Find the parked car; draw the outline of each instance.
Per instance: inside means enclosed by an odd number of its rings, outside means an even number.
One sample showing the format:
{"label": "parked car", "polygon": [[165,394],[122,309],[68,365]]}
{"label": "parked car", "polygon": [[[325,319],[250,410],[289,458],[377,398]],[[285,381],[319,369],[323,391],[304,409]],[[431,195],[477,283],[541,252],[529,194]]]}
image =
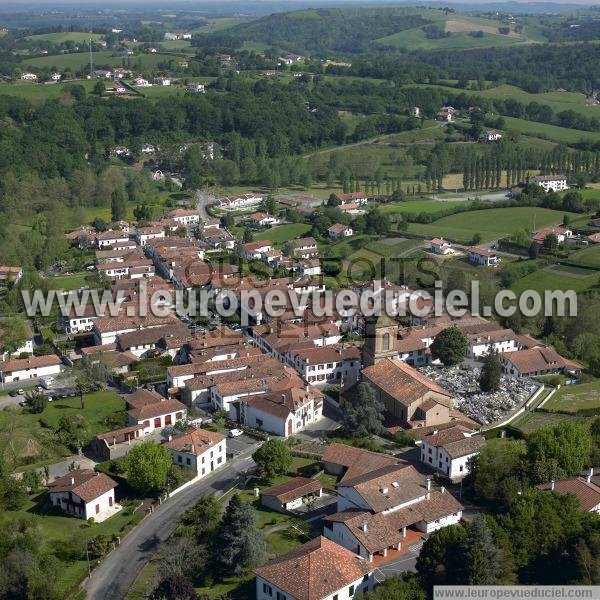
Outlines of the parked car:
{"label": "parked car", "polygon": [[232,438],[241,436],[243,434],[243,430],[236,428],[229,430],[228,435],[228,436]]}
{"label": "parked car", "polygon": [[20,395],[24,395],[25,393],[25,391],[21,388],[17,390],[17,394]]}

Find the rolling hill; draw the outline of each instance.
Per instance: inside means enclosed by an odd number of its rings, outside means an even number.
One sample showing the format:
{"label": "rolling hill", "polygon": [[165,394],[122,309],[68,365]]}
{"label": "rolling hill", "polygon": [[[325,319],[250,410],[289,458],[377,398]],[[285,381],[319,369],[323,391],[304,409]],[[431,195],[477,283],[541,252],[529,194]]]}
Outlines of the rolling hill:
{"label": "rolling hill", "polygon": [[253,21],[241,23],[220,31],[199,32],[198,41],[199,45],[239,47],[249,43],[262,44],[293,52],[324,54],[328,52],[357,53],[371,49],[396,48],[411,50],[476,48],[505,46],[534,41],[529,34],[517,33],[513,27],[500,34],[500,28],[507,25],[496,20],[466,16],[444,9],[416,8],[352,8],[334,9],[324,8],[274,14]]}

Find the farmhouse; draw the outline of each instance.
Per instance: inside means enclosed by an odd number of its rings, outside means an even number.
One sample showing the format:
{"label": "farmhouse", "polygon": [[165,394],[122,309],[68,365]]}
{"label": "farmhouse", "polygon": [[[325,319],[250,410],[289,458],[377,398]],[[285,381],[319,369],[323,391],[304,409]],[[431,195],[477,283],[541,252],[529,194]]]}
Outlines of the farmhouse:
{"label": "farmhouse", "polygon": [[205,84],[201,83],[193,83],[189,85],[186,88],[188,92],[193,93],[205,93],[206,91]]}
{"label": "farmhouse", "polygon": [[122,231],[116,230],[111,231],[107,231],[98,233],[93,236],[93,241],[97,247],[101,248],[106,247],[112,247],[120,243],[124,243],[129,242],[129,235]]}
{"label": "farmhouse", "polygon": [[236,196],[225,197],[219,200],[219,208],[226,210],[237,210],[246,208],[258,204],[264,200],[264,195],[260,194],[249,193]]}
{"label": "farmhouse", "polygon": [[21,80],[28,81],[37,81],[38,78],[36,74],[29,72],[25,72],[21,74]]}
{"label": "farmhouse", "polygon": [[579,373],[582,369],[581,365],[573,361],[563,358],[551,345],[547,347],[539,347],[521,350],[514,352],[505,352],[500,354],[499,359],[504,373],[518,377],[527,377],[551,374],[568,373]]}
{"label": "farmhouse", "polygon": [[566,239],[571,239],[573,236],[573,231],[563,226],[551,226],[539,230],[533,235],[532,240],[533,244],[542,245],[547,237],[553,235],[557,238],[558,244],[563,244]]}
{"label": "farmhouse", "polygon": [[371,566],[351,551],[322,536],[271,560],[264,566],[256,569],[256,600],[330,600],[336,598],[340,600],[354,599],[371,590],[373,586],[373,575]]}
{"label": "farmhouse", "polygon": [[58,356],[51,354],[52,355],[34,356],[24,359],[20,359],[4,362],[0,362],[0,381],[7,383],[28,380],[51,375],[56,375],[62,371],[62,362]]}
{"label": "farmhouse", "polygon": [[171,85],[171,81],[170,79],[165,77],[159,76],[160,77],[156,77],[153,79],[153,83],[157,85],[167,86]]}
{"label": "farmhouse", "polygon": [[256,212],[250,215],[250,221],[253,225],[261,227],[276,225],[280,223],[280,219],[276,217],[263,212]]}
{"label": "farmhouse", "polygon": [[307,498],[321,497],[322,493],[322,485],[319,480],[305,477],[296,477],[275,486],[262,490],[260,494],[262,505],[277,511],[282,512],[293,510],[301,506]]}
{"label": "farmhouse", "polygon": [[191,209],[178,208],[173,210],[169,213],[169,217],[175,221],[184,225],[196,224],[200,222],[200,213],[197,211],[199,210]]}
{"label": "farmhouse", "polygon": [[484,137],[485,141],[490,142],[497,141],[501,139],[502,138],[502,134],[496,131],[492,130],[490,131],[486,131],[484,135]]}
{"label": "farmhouse", "polygon": [[63,511],[85,520],[92,518],[98,523],[117,513],[122,507],[115,502],[114,490],[118,484],[105,474],[86,469],[77,469],[57,479],[49,485],[49,494],[52,505],[59,508]]}
{"label": "farmhouse", "polygon": [[444,255],[449,254],[453,254],[454,252],[449,242],[446,241],[442,238],[433,238],[430,242],[430,251],[436,254]]}
{"label": "farmhouse", "polygon": [[173,437],[163,445],[172,453],[173,464],[191,469],[200,477],[206,476],[220,466],[224,465],[226,461],[226,437],[218,433],[197,428]]}
{"label": "farmhouse", "polygon": [[316,240],[312,237],[305,238],[298,238],[291,241],[294,245],[294,252],[295,256],[304,259],[316,258],[319,254]]}
{"label": "farmhouse", "polygon": [[468,249],[468,259],[470,263],[477,265],[494,266],[500,263],[501,259],[497,254],[485,249],[480,247],[473,246]]}
{"label": "farmhouse", "polygon": [[553,191],[555,192],[567,190],[569,187],[567,184],[567,177],[563,174],[557,174],[555,175],[536,175],[530,178],[530,182],[543,188],[547,192]]}
{"label": "farmhouse", "polygon": [[444,474],[453,481],[457,481],[465,477],[469,472],[469,461],[478,454],[485,443],[485,438],[474,434],[475,432],[461,425],[457,425],[441,430],[433,430],[421,438],[420,460]]}
{"label": "farmhouse", "polygon": [[350,193],[343,193],[338,195],[338,197],[342,206],[349,204],[354,204],[358,206],[366,205],[368,202],[368,198],[366,193],[360,192],[352,192]]}
{"label": "farmhouse", "polygon": [[328,228],[328,235],[331,239],[335,239],[347,237],[354,235],[354,230],[349,226],[337,223]]}
{"label": "farmhouse", "polygon": [[127,395],[125,398],[127,404],[130,408],[128,411],[128,425],[142,425],[144,435],[171,425],[185,418],[187,411],[186,406],[180,402],[174,399],[166,399],[155,392],[141,388],[132,394]]}

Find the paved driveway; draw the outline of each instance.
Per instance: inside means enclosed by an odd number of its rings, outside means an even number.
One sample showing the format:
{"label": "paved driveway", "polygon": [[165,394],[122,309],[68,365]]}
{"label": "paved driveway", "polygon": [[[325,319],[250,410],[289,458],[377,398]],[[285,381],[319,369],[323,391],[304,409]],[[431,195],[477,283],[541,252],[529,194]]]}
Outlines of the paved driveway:
{"label": "paved driveway", "polygon": [[233,455],[233,457],[238,455],[251,449],[255,450],[260,445],[258,441],[254,438],[246,434],[233,438],[227,438],[226,444],[227,446],[227,453]]}

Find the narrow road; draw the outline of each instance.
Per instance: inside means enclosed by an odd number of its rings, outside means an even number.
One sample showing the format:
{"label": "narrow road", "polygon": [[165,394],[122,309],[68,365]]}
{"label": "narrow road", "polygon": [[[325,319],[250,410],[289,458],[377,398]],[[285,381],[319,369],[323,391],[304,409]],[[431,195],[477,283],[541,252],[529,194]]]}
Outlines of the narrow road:
{"label": "narrow road", "polygon": [[250,455],[258,446],[257,444],[229,462],[222,468],[193,485],[173,496],[152,513],[146,517],[123,539],[121,544],[111,553],[104,560],[92,573],[92,577],[81,584],[89,600],[121,600],[125,598],[139,572],[156,552],[158,552],[176,528],[179,516],[191,507],[205,493],[224,492],[235,484],[239,472],[253,467],[254,463]]}

